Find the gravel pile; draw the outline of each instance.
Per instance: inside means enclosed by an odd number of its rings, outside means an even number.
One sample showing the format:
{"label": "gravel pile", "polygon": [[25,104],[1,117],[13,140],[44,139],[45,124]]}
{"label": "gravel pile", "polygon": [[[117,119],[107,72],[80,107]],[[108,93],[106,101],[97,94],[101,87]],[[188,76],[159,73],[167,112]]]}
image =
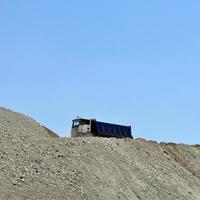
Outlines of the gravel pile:
{"label": "gravel pile", "polygon": [[54,136],[56,137],[56,134],[52,134],[51,131],[41,125],[34,120],[29,117],[23,115],[19,113],[13,112],[7,109],[1,108],[0,109],[0,141],[3,142],[32,140],[35,139],[42,139],[48,138]]}
{"label": "gravel pile", "polygon": [[170,144],[159,144],[143,140],[139,140],[108,138],[66,138],[52,137],[48,130],[33,120],[23,115],[1,108],[0,111],[0,199],[48,199],[89,200],[115,200],[119,199],[126,200],[178,200],[200,200],[200,180],[199,176],[200,162],[200,150],[199,146],[194,146]]}

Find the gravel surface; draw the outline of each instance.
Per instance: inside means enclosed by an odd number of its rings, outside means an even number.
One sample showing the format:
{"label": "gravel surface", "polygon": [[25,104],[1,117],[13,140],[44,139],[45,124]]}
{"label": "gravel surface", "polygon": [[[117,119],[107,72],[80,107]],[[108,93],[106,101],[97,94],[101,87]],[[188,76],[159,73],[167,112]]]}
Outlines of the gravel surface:
{"label": "gravel surface", "polygon": [[194,146],[149,142],[141,139],[137,140],[126,139],[106,138],[91,137],[85,138],[64,138],[56,137],[45,128],[35,121],[30,118],[0,107],[0,199],[56,199],[79,200],[141,200],[200,200],[200,148],[198,145]]}

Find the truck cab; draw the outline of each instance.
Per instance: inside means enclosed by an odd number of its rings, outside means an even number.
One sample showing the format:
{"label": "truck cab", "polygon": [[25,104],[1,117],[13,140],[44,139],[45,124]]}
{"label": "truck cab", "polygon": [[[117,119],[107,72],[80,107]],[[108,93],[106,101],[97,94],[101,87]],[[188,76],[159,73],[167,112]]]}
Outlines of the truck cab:
{"label": "truck cab", "polygon": [[81,118],[76,118],[78,119],[74,119],[72,122],[71,136],[73,137],[88,136],[93,136],[92,133],[92,120],[85,119]]}

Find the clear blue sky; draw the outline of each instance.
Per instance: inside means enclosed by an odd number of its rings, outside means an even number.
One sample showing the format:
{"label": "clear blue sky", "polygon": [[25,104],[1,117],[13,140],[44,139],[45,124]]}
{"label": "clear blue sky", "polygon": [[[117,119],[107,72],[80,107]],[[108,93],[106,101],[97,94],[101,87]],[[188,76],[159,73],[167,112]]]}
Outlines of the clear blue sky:
{"label": "clear blue sky", "polygon": [[112,0],[95,1],[91,0],[60,0],[56,1],[50,0],[8,0],[0,0],[0,105],[28,115],[63,136],[69,136],[69,132],[72,118],[78,116],[95,118],[101,121],[133,125],[133,136],[160,141],[169,141],[189,143],[200,143],[200,137],[200,27],[199,23],[200,17],[200,1],[173,0],[163,1],[158,0],[150,1],[140,1],[126,0],[122,1]]}

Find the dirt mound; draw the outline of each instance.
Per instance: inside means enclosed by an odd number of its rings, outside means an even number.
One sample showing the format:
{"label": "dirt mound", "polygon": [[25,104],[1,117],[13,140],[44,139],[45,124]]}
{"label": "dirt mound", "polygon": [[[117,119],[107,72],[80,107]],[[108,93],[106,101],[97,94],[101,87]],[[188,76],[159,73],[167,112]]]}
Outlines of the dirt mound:
{"label": "dirt mound", "polygon": [[29,117],[23,115],[19,113],[13,112],[10,110],[4,108],[0,108],[0,139],[1,143],[2,141],[6,142],[12,140],[21,140],[34,139],[53,137],[57,137],[57,135],[48,129],[44,127],[34,120]]}
{"label": "dirt mound", "polygon": [[181,144],[177,145],[177,144],[170,143],[168,144],[162,143],[161,145],[163,148],[165,153],[169,155],[171,159],[174,159],[177,163],[194,176],[195,176],[200,179],[200,147],[197,145],[189,146]]}
{"label": "dirt mound", "polygon": [[46,129],[33,120],[17,113],[12,113],[11,111],[0,109],[0,199],[41,199],[96,200],[111,200],[123,199],[138,200],[142,199],[147,200],[173,200],[177,199],[190,200],[200,200],[200,181],[199,177],[200,161],[200,151],[199,146],[180,145],[172,144],[158,144],[152,141],[110,138],[60,138],[51,137]]}

